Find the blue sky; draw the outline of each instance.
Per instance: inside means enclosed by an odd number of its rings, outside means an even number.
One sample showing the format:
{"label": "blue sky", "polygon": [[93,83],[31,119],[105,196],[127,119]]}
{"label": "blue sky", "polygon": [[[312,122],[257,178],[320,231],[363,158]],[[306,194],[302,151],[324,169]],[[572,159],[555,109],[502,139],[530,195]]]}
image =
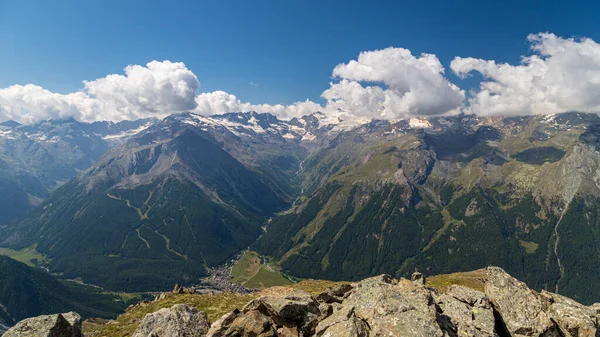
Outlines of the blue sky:
{"label": "blue sky", "polygon": [[[152,60],[182,61],[199,77],[202,91],[223,90],[234,93],[241,99],[269,103],[290,103],[308,98],[317,101],[321,92],[327,88],[333,67],[356,57],[360,51],[378,49],[392,46],[410,49],[415,54],[423,52],[436,54],[446,68],[454,56],[469,56],[517,63],[521,54],[528,54],[527,34],[548,31],[566,37],[583,35],[600,41],[599,3],[594,1],[576,3],[569,1],[255,1],[66,1],[40,1],[0,0],[0,88],[15,84],[34,83],[54,91],[65,93],[80,89],[82,80],[92,80],[110,73],[120,73],[127,64],[144,64]],[[472,83],[456,81],[460,87],[468,86]],[[248,84],[258,83],[257,87]]]}
{"label": "blue sky", "polygon": [[67,0],[43,1],[0,0],[0,88],[32,83],[54,92],[64,94],[82,90],[82,80],[93,80],[111,74],[122,74],[124,67],[130,64],[144,65],[151,60],[182,62],[196,75],[201,84],[199,91],[206,92],[221,90],[234,94],[242,101],[275,104],[288,104],[307,99],[323,104],[322,92],[327,89],[335,66],[357,58],[359,52],[392,47],[408,48],[416,57],[421,53],[435,54],[446,69],[445,77],[466,91],[479,86],[480,75],[464,80],[449,71],[450,62],[457,56],[479,58],[518,65],[522,55],[530,54],[527,37],[529,33],[551,32],[562,38],[585,36],[600,42],[600,3],[593,1],[314,1],[165,1]]}

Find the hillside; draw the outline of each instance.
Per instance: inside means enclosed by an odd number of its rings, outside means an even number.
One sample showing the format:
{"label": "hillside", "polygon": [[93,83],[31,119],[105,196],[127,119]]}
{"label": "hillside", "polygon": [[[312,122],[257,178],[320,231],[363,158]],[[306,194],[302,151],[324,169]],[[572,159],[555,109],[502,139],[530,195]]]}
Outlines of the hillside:
{"label": "hillside", "polygon": [[29,125],[22,125],[11,120],[0,124],[0,230],[10,223],[26,215],[28,211],[41,203],[54,190],[77,175],[81,171],[87,169],[114,145],[154,123],[155,119],[145,119],[132,122],[127,121],[118,123],[105,122],[83,123],[70,119],[45,121]]}
{"label": "hillside", "polygon": [[132,301],[137,301],[141,298],[132,296],[126,300],[117,294],[104,293],[102,290],[77,284],[73,282],[61,281],[39,268],[33,268],[4,256],[0,256],[0,316],[0,324],[11,326],[22,319],[43,314],[51,314],[56,312],[77,311],[85,317],[96,317],[113,318],[123,311]]}
{"label": "hillside", "polygon": [[138,291],[163,290],[178,282],[186,284],[193,283],[206,274],[206,268],[218,265],[255,241],[262,231],[261,226],[268,216],[287,207],[296,192],[295,180],[291,177],[304,150],[295,141],[267,132],[258,132],[254,125],[244,130],[250,133],[249,137],[243,136],[240,129],[228,131],[217,121],[185,114],[171,116],[112,149],[93,166],[62,187],[5,235],[1,244],[18,250],[36,244],[39,252],[47,257],[47,268],[67,278],[81,277],[85,282],[116,290]]}
{"label": "hillside", "polygon": [[412,121],[374,122],[340,134],[303,161],[304,191],[299,203],[272,220],[255,248],[259,253],[272,256],[281,262],[284,272],[302,278],[321,278],[335,280],[357,280],[384,272],[405,277],[417,269],[437,274],[482,268],[489,264],[498,265],[537,288],[556,291],[584,302],[600,297],[600,274],[594,264],[600,260],[597,212],[600,193],[597,176],[600,163],[598,123],[600,119],[597,115],[573,113],[553,116],[505,118],[481,118],[467,115],[422,119],[419,128],[410,127]]}

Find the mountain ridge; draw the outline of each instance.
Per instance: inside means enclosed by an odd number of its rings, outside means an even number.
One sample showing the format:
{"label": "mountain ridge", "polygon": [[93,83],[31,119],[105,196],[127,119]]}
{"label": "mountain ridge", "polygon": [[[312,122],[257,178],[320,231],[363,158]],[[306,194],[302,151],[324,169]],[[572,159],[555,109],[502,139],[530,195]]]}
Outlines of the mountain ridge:
{"label": "mountain ridge", "polygon": [[[183,266],[193,254],[195,275],[181,269],[179,281],[184,283],[203,274],[201,264],[214,266],[260,237],[255,249],[281,263],[285,273],[301,277],[337,278],[364,277],[384,272],[406,277],[414,268],[440,273],[483,267],[487,263],[499,264],[539,289],[560,289],[573,297],[595,294],[576,281],[578,273],[594,281],[596,276],[577,268],[575,250],[595,246],[594,202],[599,192],[595,178],[600,159],[597,146],[599,117],[593,114],[571,113],[556,115],[519,117],[485,117],[462,115],[392,121],[376,120],[348,129],[323,124],[316,115],[283,122],[268,114],[247,113],[207,116],[185,113],[168,116],[112,147],[96,165],[65,186],[64,197],[75,196],[74,202],[88,205],[70,209],[49,200],[20,225],[15,225],[10,236],[0,234],[3,243],[19,249],[49,238],[52,227],[78,235],[104,227],[117,231],[94,236],[110,241],[115,248],[107,250],[98,246],[98,268],[121,260],[123,252],[149,264],[161,254]],[[194,238],[180,234],[200,225],[173,208],[155,217],[158,206],[178,200],[177,189],[201,198],[226,214],[246,225],[236,227],[245,238],[224,251],[220,258],[204,258],[184,243]],[[252,197],[244,196],[242,185],[223,173],[235,166],[252,177],[264,192]],[[86,211],[111,220],[106,224],[78,228]],[[59,234],[39,248],[64,260],[68,255],[51,252],[52,242],[82,241]],[[81,277],[77,264],[64,264],[51,259],[55,271]],[[214,163],[206,157],[231,158],[222,169],[202,171]],[[280,204],[261,213],[261,197],[272,195]],[[65,211],[66,217],[52,218],[49,204]],[[211,219],[213,226],[206,234],[228,228]],[[119,218],[95,205],[112,205]],[[133,282],[124,278],[111,287],[126,287]],[[575,209],[584,209],[585,221],[577,220]],[[168,277],[160,282],[162,288],[176,280]],[[206,241],[221,248],[222,239]],[[598,253],[596,247],[587,250],[591,258]],[[200,165],[193,164],[197,158],[207,160]],[[588,236],[575,235],[573,227]],[[101,185],[100,192],[87,193]],[[97,279],[90,283],[106,284]],[[118,268],[132,268],[130,263]],[[135,241],[135,247],[124,248]]]}
{"label": "mountain ridge", "polygon": [[118,123],[101,122],[89,124],[77,122],[73,119],[44,121],[29,125],[24,125],[10,121],[3,123],[0,129],[0,191],[0,228],[25,215],[29,210],[38,205],[54,190],[90,166],[115,143],[116,139],[125,137],[133,131],[152,123],[152,119]]}

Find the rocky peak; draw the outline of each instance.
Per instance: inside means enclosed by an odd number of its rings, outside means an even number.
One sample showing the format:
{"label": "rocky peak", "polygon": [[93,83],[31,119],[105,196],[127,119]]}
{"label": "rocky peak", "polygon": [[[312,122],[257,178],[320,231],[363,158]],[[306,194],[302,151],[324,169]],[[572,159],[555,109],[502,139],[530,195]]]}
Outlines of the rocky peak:
{"label": "rocky peak", "polygon": [[[355,283],[340,283],[317,295],[289,287],[274,287],[263,292],[244,306],[234,307],[210,324],[205,313],[187,304],[172,305],[174,299],[190,300],[190,296],[209,296],[214,302],[214,295],[174,295],[164,302],[169,306],[144,316],[133,336],[138,337],[204,336],[219,337],[256,336],[317,337],[349,336],[358,337],[377,336],[456,337],[460,336],[529,337],[594,337],[600,334],[599,324],[600,304],[585,306],[563,296],[544,291],[538,293],[497,267],[489,267],[485,270],[477,272],[481,283],[465,285],[454,284],[439,290],[423,282],[422,274],[415,274],[415,280],[395,279],[388,275],[375,276]],[[226,302],[217,305],[227,306]]]}
{"label": "rocky peak", "polygon": [[135,332],[132,337],[177,337],[181,336],[190,337],[201,337],[205,336],[209,326],[209,322],[206,313],[199,310],[186,304],[177,304],[169,308],[164,308],[156,312],[148,314],[144,317],[138,328]]}
{"label": "rocky peak", "polygon": [[41,316],[26,319],[20,322],[3,334],[4,337],[38,337],[42,336],[47,337],[83,337],[81,329],[81,318],[78,313],[71,312],[67,313]]}
{"label": "rocky peak", "polygon": [[0,123],[0,127],[10,128],[14,128],[20,126],[21,124],[13,120],[10,120]]}

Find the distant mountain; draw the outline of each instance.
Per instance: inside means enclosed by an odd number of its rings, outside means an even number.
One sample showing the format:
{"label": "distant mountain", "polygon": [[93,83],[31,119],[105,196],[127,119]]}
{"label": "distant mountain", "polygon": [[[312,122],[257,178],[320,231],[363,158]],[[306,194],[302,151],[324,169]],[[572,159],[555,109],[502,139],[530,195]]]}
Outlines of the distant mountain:
{"label": "distant mountain", "polygon": [[11,235],[4,238],[2,244],[21,249],[35,243],[39,251],[51,259],[50,270],[68,277],[82,277],[85,282],[104,286],[110,289],[140,290],[165,289],[175,283],[195,280],[206,274],[206,267],[218,265],[255,241],[265,220],[276,212],[288,207],[298,193],[298,181],[295,174],[307,152],[300,144],[300,139],[310,133],[304,129],[280,122],[270,115],[249,113],[207,117],[190,114],[173,115],[151,126],[113,148],[93,166],[57,190],[21,222],[11,228]]}
{"label": "distant mountain", "polygon": [[0,127],[7,128],[14,128],[23,125],[15,121],[11,120],[10,120],[8,121],[7,121],[0,123]]}
{"label": "distant mountain", "polygon": [[84,317],[98,317],[111,318],[122,312],[130,304],[123,301],[116,295],[103,294],[101,290],[76,284],[72,282],[66,282],[59,281],[49,274],[41,269],[31,267],[4,256],[0,256],[0,315],[0,324],[10,326],[25,318],[45,314],[70,311],[79,311]]}
{"label": "distant mountain", "polygon": [[595,114],[570,113],[555,115],[502,118],[465,115],[368,122],[345,119],[343,112],[333,116],[316,113],[284,122],[269,114],[249,112],[207,116],[184,112],[149,124],[136,124],[118,132],[113,126],[97,124],[95,133],[114,131],[108,136],[100,137],[111,147],[97,162],[58,189],[20,222],[0,232],[0,245],[18,249],[37,244],[37,249],[49,258],[48,268],[53,272],[112,289],[139,290],[166,289],[176,282],[192,283],[205,274],[207,267],[218,265],[249,246],[279,262],[286,273],[297,277],[339,280],[356,280],[383,272],[405,277],[417,269],[432,275],[499,265],[536,288],[558,291],[585,303],[600,295],[600,220],[600,117]]}
{"label": "distant mountain", "polygon": [[90,124],[77,122],[73,119],[44,121],[33,125],[24,125],[11,121],[0,124],[0,228],[25,214],[49,195],[49,193],[75,176],[81,171],[87,169],[118,141],[138,132],[152,124],[156,120],[142,120],[134,122],[113,123],[109,122],[98,122]]}
{"label": "distant mountain", "polygon": [[600,296],[600,221],[600,117],[595,114],[568,113],[559,115],[503,118],[487,118],[464,115],[433,118],[417,118],[396,122],[376,121],[342,133],[328,140],[303,161],[303,194],[292,208],[273,218],[255,248],[262,254],[276,257],[286,273],[305,278],[340,280],[356,280],[376,274],[387,273],[405,276],[417,270],[435,274],[482,268],[487,265],[500,265],[535,287],[557,291],[588,303]]}

